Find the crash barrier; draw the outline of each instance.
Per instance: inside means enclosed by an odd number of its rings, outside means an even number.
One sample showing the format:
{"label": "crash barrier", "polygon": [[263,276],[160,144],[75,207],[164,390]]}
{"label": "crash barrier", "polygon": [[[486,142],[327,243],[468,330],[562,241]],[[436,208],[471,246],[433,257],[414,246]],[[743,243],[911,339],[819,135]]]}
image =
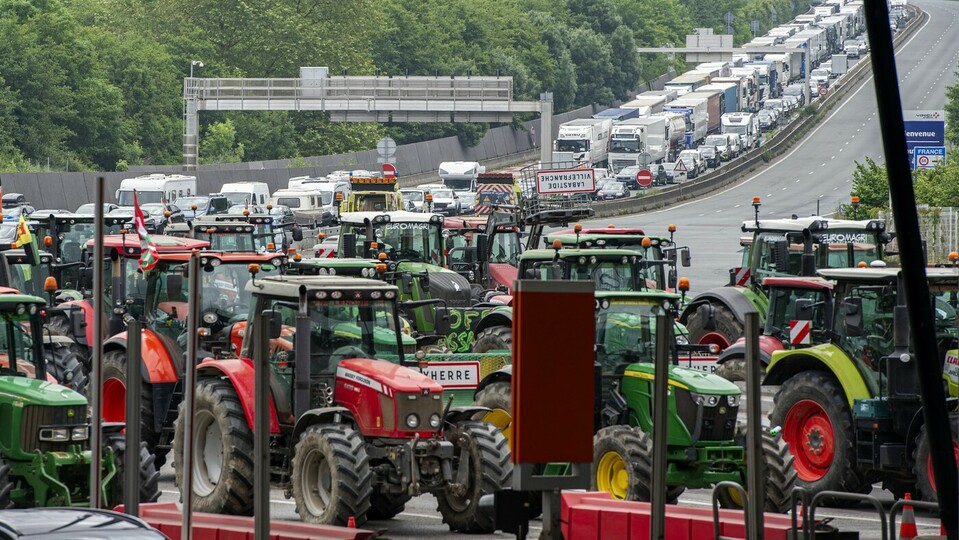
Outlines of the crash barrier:
{"label": "crash barrier", "polygon": [[[650,538],[651,503],[613,500],[606,492],[563,492],[562,499],[563,536],[568,540],[610,539],[633,540]],[[666,538],[673,540],[697,540],[705,538],[714,538],[717,534],[723,537],[746,538],[745,513],[740,510],[729,510],[723,509],[718,511],[718,533],[714,527],[713,510],[709,508],[668,505],[666,509]],[[791,538],[791,517],[781,514],[765,514],[764,539],[769,540],[787,540]]]}
{"label": "crash barrier", "polygon": [[[593,207],[596,217],[607,217],[644,212],[678,203],[682,201],[702,196],[740,180],[748,173],[785,152],[803,133],[817,121],[814,116],[805,116],[795,120],[760,147],[749,152],[723,168],[694,181],[689,181],[663,189],[652,195],[623,199],[612,202],[595,203]],[[825,97],[812,104],[818,111],[827,110],[843,98],[867,76],[871,73],[871,59],[865,58],[848,71],[842,82],[836,84]],[[928,14],[910,5],[909,9],[920,16],[912,16],[909,23],[894,39],[894,45],[898,47],[923,23],[928,19]]]}
{"label": "crash barrier", "polygon": [[[361,529],[309,524],[300,522],[273,520],[270,524],[270,540],[361,540],[375,537],[376,532]],[[197,539],[210,540],[253,540],[254,518],[194,512],[192,522],[193,537]],[[180,538],[182,513],[175,502],[140,504],[138,517],[170,538]],[[119,512],[124,511],[121,505],[114,509]]]}

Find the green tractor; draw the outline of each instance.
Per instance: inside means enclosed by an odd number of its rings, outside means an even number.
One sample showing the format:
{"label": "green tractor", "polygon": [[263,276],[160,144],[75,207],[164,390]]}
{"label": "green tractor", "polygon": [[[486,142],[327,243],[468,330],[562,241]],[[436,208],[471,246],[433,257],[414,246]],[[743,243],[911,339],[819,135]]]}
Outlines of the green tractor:
{"label": "green tractor", "polygon": [[[879,267],[819,270],[820,275],[834,283],[830,313],[819,319],[829,325],[827,341],[810,347],[773,352],[763,384],[779,386],[769,418],[772,426],[780,426],[794,456],[799,484],[814,493],[827,490],[868,492],[878,480],[899,499],[907,492],[920,495],[924,500],[936,500],[915,364],[910,344],[899,269]],[[959,304],[959,272],[954,268],[927,268],[926,274],[935,312],[937,343],[944,366],[944,383],[952,397],[956,397],[956,367],[959,363],[959,332],[956,314]],[[797,311],[813,312],[815,304],[808,300],[797,300]],[[955,400],[951,400],[951,416],[956,417]],[[955,443],[959,448],[959,438],[953,433]]]}
{"label": "green tractor", "polygon": [[[46,506],[88,506],[91,456],[89,446],[91,423],[86,399],[79,393],[49,381],[41,343],[33,337],[42,335],[40,311],[47,304],[42,298],[5,291],[0,297],[0,315],[4,328],[0,333],[3,357],[0,361],[0,425],[5,426],[0,438],[0,508]],[[123,470],[125,466],[137,466],[140,471],[140,501],[153,503],[159,497],[158,474],[154,469],[154,458],[144,445],[128,457],[122,424],[103,423],[102,494],[105,507],[110,508],[123,502]]]}

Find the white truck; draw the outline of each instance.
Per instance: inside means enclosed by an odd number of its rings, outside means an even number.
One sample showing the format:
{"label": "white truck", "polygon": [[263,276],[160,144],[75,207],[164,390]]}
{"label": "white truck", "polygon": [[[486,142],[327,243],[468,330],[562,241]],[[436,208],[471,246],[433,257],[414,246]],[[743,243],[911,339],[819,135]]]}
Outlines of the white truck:
{"label": "white truck", "polygon": [[634,109],[638,110],[638,116],[642,117],[661,112],[667,100],[665,96],[657,95],[653,96],[639,95],[635,99],[621,105],[620,108],[627,109]]}
{"label": "white truck", "polygon": [[739,136],[741,143],[741,148],[748,151],[758,146],[760,134],[759,124],[757,115],[749,112],[738,112],[721,115],[721,133],[726,134],[734,134]]}
{"label": "white truck", "polygon": [[486,167],[477,162],[453,161],[455,162],[441,162],[438,169],[438,175],[442,181],[444,186],[455,192],[462,205],[461,211],[468,213],[472,212],[476,194],[476,180],[479,174],[486,172]]}
{"label": "white truck", "polygon": [[686,119],[684,115],[672,112],[665,112],[655,115],[664,118],[666,132],[666,139],[667,153],[665,161],[670,162],[674,162],[676,157],[682,150],[686,148]]}
{"label": "white truck", "polygon": [[609,119],[583,118],[570,121],[560,125],[557,138],[554,142],[553,155],[553,161],[567,164],[572,167],[582,165],[591,166],[603,166],[608,160],[608,144],[613,122]]}
{"label": "white truck", "polygon": [[692,148],[704,139],[707,133],[709,121],[708,110],[708,99],[688,99],[682,97],[671,102],[664,107],[664,112],[671,112],[679,114],[683,116],[685,121],[685,148]]}
{"label": "white truck", "polygon": [[636,165],[645,166],[663,161],[667,155],[666,133],[666,122],[664,117],[660,116],[638,118],[627,120],[613,127],[609,147],[609,165],[615,175],[627,167]]}
{"label": "white truck", "polygon": [[265,182],[247,181],[226,183],[221,186],[220,193],[226,196],[231,205],[256,205],[265,207],[270,197],[269,185]]}
{"label": "white truck", "polygon": [[132,178],[123,179],[119,188],[115,194],[118,206],[132,209],[134,205],[134,192],[135,190],[139,204],[158,203],[174,203],[178,197],[197,195],[197,180],[195,176],[154,174],[150,174]]}

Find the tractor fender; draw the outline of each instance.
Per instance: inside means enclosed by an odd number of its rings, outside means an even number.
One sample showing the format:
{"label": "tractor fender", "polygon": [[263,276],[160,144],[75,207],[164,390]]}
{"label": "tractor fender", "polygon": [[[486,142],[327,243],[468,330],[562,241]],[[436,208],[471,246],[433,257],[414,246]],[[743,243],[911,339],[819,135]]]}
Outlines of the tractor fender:
{"label": "tractor fender", "polygon": [[[141,336],[141,356],[143,364],[143,381],[151,384],[164,383],[176,383],[179,379],[177,366],[167,348],[156,333],[149,330],[143,330]],[[124,331],[108,339],[104,344],[104,353],[115,350],[127,351],[128,333]]]}
{"label": "tractor fender", "polygon": [[511,382],[512,374],[512,363],[494,372],[489,374],[480,381],[474,393],[474,399],[476,394],[491,384],[497,382]]}
{"label": "tractor fender", "polygon": [[490,327],[499,326],[512,326],[512,308],[505,306],[494,308],[477,322],[473,330],[474,335]]}
{"label": "tractor fender", "polygon": [[[241,403],[248,425],[252,427],[254,423],[255,397],[255,372],[252,361],[248,359],[218,359],[208,358],[196,367],[197,378],[202,376],[211,377],[219,377],[227,379],[232,385]],[[270,433],[280,433],[279,423],[275,407],[272,398],[269,402],[270,414]]]}
{"label": "tractor fender", "polygon": [[486,407],[474,406],[465,406],[461,407],[451,407],[449,411],[444,418],[445,423],[452,425],[458,422],[473,420],[478,413],[486,413],[490,411],[490,409]]}
{"label": "tractor fender", "polygon": [[779,351],[773,354],[762,385],[781,385],[788,379],[800,372],[814,370],[824,371],[831,374],[838,381],[844,392],[851,410],[856,399],[868,399],[875,395],[877,389],[871,388],[857,368],[843,351],[833,344],[826,344],[803,349],[787,351]]}
{"label": "tractor fender", "polygon": [[[763,367],[768,366],[771,360],[772,352],[784,349],[782,344],[779,340],[762,334],[759,338],[759,343],[760,349],[759,353],[761,362]],[[721,352],[717,359],[717,364],[721,364],[732,358],[745,358],[745,338],[741,338]]]}
{"label": "tractor fender", "polygon": [[290,441],[290,445],[291,449],[295,447],[301,433],[311,426],[319,423],[332,424],[336,423],[341,424],[345,423],[355,425],[351,412],[347,408],[335,406],[331,407],[318,408],[307,411],[297,419],[294,428]]}
{"label": "tractor fender", "polygon": [[742,287],[719,287],[705,291],[698,295],[684,308],[679,321],[687,325],[689,315],[697,310],[699,306],[709,302],[721,304],[727,306],[740,324],[745,322],[744,313],[751,311],[758,311],[764,318],[765,312],[765,307],[759,300],[756,294],[748,288]]}

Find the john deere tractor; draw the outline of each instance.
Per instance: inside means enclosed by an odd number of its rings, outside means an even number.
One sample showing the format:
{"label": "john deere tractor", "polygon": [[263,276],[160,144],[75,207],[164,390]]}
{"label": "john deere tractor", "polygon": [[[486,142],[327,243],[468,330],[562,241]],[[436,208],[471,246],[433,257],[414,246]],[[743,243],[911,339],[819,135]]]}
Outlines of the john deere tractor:
{"label": "john deere tractor", "polygon": [[[91,424],[85,397],[69,388],[57,385],[47,373],[44,356],[38,336],[43,335],[39,311],[47,304],[42,298],[3,291],[0,295],[0,381],[0,454],[0,508],[46,506],[89,506],[89,485],[91,457],[89,447]],[[153,457],[144,444],[136,451],[128,452],[122,430],[123,424],[106,424],[102,425],[104,446],[101,490],[105,507],[110,508],[123,502],[123,469],[129,465],[140,469],[140,501],[155,502],[159,496],[158,473],[154,470]],[[100,421],[92,423],[97,430]]]}

